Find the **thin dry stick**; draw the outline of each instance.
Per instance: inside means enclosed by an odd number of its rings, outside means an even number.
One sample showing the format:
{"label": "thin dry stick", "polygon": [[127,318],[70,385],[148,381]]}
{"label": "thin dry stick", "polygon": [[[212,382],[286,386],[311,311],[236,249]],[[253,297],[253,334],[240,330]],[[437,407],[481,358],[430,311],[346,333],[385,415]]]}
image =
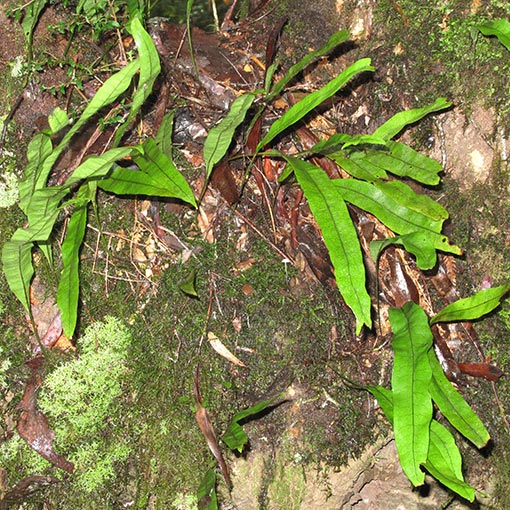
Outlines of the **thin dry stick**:
{"label": "thin dry stick", "polygon": [[499,398],[495,382],[491,380],[491,383],[496,402],[498,406],[500,413],[502,419],[504,423],[508,433],[510,434],[510,424],[507,418],[505,410]]}
{"label": "thin dry stick", "polygon": [[236,209],[234,211],[237,216],[238,216],[254,231],[264,240],[281,256],[283,260],[288,260],[291,264],[295,265],[294,259],[284,252],[274,243],[270,240],[244,215]]}

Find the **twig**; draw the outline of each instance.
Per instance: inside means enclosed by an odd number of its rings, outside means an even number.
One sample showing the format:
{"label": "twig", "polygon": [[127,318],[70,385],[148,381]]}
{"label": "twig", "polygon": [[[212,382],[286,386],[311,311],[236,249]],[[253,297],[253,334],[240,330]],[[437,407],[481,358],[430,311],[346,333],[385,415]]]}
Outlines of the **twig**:
{"label": "twig", "polygon": [[275,250],[282,258],[287,260],[295,266],[295,260],[289,255],[284,252],[274,243],[270,240],[244,215],[236,209],[234,209],[235,214],[238,216],[253,230]]}

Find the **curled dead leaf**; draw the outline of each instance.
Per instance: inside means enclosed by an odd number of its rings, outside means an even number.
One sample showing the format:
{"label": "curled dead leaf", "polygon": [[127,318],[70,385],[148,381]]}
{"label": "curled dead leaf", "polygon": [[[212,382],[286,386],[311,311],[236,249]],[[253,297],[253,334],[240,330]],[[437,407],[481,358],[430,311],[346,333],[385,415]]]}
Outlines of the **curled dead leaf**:
{"label": "curled dead leaf", "polygon": [[208,339],[211,346],[216,352],[232,363],[238,366],[245,367],[247,366],[225,347],[225,346],[214,333],[208,331]]}
{"label": "curled dead leaf", "polygon": [[72,473],[74,469],[73,463],[68,461],[53,449],[54,433],[50,428],[46,416],[38,410],[36,405],[37,393],[41,383],[41,374],[44,362],[43,356],[39,356],[26,363],[31,370],[31,374],[26,384],[24,393],[21,401],[19,407],[22,411],[17,424],[17,430],[21,438],[25,440],[29,446],[47,460],[57,467],[66,471]]}
{"label": "curled dead leaf", "polygon": [[195,417],[201,431],[207,442],[209,448],[219,465],[223,476],[229,489],[232,489],[232,483],[227,465],[222,454],[214,429],[207,411],[202,405],[202,399],[199,384],[199,369],[197,365],[193,383],[195,400],[196,401],[197,409]]}

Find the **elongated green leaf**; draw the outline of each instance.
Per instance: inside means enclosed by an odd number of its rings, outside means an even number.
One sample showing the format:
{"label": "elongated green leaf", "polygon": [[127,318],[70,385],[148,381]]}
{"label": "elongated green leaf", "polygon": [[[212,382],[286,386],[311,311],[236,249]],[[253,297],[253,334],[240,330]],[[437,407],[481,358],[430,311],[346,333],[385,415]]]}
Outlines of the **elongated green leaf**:
{"label": "elongated green leaf", "polygon": [[429,114],[450,107],[452,103],[447,101],[445,98],[437,98],[435,102],[427,106],[415,109],[407,110],[396,114],[378,128],[373,134],[374,135],[388,141],[398,134],[405,127],[418,121]]}
{"label": "elongated green leaf", "polygon": [[336,133],[328,138],[321,140],[310,149],[308,152],[326,155],[343,150],[350,146],[367,145],[381,145],[386,146],[386,141],[381,138],[370,135],[359,134],[355,135],[351,135],[340,133]]}
{"label": "elongated green leaf", "polygon": [[445,375],[440,365],[434,352],[432,350],[428,353],[429,363],[432,373],[432,377],[429,390],[432,398],[442,413],[448,420],[458,431],[479,448],[486,445],[490,437],[485,427],[479,418],[459,393],[455,389]]}
{"label": "elongated green leaf", "polygon": [[196,201],[189,185],[176,167],[161,151],[154,140],[148,138],[143,145],[143,154],[135,155],[133,159],[141,171],[117,167],[109,178],[98,182],[98,186],[103,189],[118,194],[143,195],[178,198],[196,207]]}
{"label": "elongated green leaf", "polygon": [[61,313],[62,324],[65,335],[69,338],[73,336],[77,320],[79,292],[80,285],[79,278],[79,254],[86,228],[87,220],[87,209],[89,201],[87,197],[89,192],[88,187],[85,183],[78,192],[77,198],[83,201],[74,210],[67,227],[67,233],[61,248],[63,268],[57,291],[57,303]]}
{"label": "elongated green leaf", "polygon": [[65,182],[65,186],[69,187],[81,180],[97,179],[106,175],[110,170],[114,162],[127,156],[133,152],[133,147],[123,147],[119,148],[115,148],[105,152],[100,156],[89,156],[83,163],[78,166]]}
{"label": "elongated green leaf", "polygon": [[462,461],[460,452],[451,433],[437,421],[432,420],[430,430],[430,442],[428,456],[427,460],[423,466],[428,472],[444,485],[462,497],[472,502],[475,500],[475,489],[464,481],[462,473]]}
{"label": "elongated green leaf", "polygon": [[376,181],[372,184],[379,189],[398,203],[403,206],[435,221],[439,221],[447,219],[449,215],[445,208],[427,195],[418,193],[405,183],[398,180],[388,181],[390,182]]}
{"label": "elongated green leaf", "polygon": [[335,187],[343,199],[353,204],[374,215],[383,223],[394,232],[404,234],[422,230],[432,235],[440,233],[442,228],[443,219],[437,220],[416,210],[410,208],[407,203],[401,203],[397,202],[392,194],[387,194],[388,188],[378,187],[374,184],[354,179],[333,179],[330,185]]}
{"label": "elongated green leaf", "polygon": [[21,209],[26,213],[30,201],[35,190],[45,185],[38,180],[39,170],[45,160],[53,151],[53,146],[50,138],[47,133],[42,132],[36,134],[30,142],[27,151],[27,157],[28,161],[25,169],[23,178],[19,185],[20,200],[19,204]]}
{"label": "elongated green leaf", "polygon": [[216,475],[214,470],[209,469],[204,476],[197,491],[197,495],[198,507],[201,510],[218,510],[218,507],[216,491]]}
{"label": "elongated green leaf", "polygon": [[140,59],[138,58],[113,75],[108,78],[98,90],[85,109],[80,117],[63,138],[59,144],[45,160],[37,177],[37,187],[41,187],[45,185],[50,171],[53,166],[71,139],[83,126],[90,119],[103,108],[114,101],[127,90],[131,83],[132,78],[136,75],[140,67]]}
{"label": "elongated green leaf", "polygon": [[[385,166],[383,166],[378,158],[369,158],[365,152],[355,151],[349,154],[345,151],[339,151],[328,155],[328,157],[334,161],[343,169],[352,176],[358,179],[369,182],[373,182],[380,179],[386,179],[388,176]],[[381,151],[377,151],[378,155]]]}
{"label": "elongated green leaf", "polygon": [[390,389],[380,386],[369,386],[365,389],[372,394],[377,401],[384,413],[389,422],[393,425],[394,416],[393,413],[393,393]]}
{"label": "elongated green leaf", "polygon": [[334,187],[332,182],[322,170],[308,162],[295,158],[284,156],[293,169],[297,179],[309,203],[311,211],[320,228],[333,265],[337,284],[341,295],[356,317],[356,332],[359,333],[364,325],[371,326],[371,319],[370,312],[371,302],[365,286],[366,278],[364,265],[359,240],[347,207]]}
{"label": "elongated green leaf", "polygon": [[166,194],[161,196],[168,196],[179,199],[195,207],[197,204],[192,189],[181,173],[173,163],[165,155],[158,146],[155,141],[151,139],[147,139],[142,146],[144,154],[134,154],[134,161],[140,168],[144,172],[153,180],[165,186]]}
{"label": "elongated green leaf", "polygon": [[280,94],[290,81],[296,77],[305,68],[318,57],[324,55],[347,40],[349,36],[349,32],[345,30],[341,30],[331,36],[324,46],[306,55],[298,62],[291,67],[285,74],[282,79],[275,84],[267,99],[269,101],[270,101]]}
{"label": "elongated green leaf", "polygon": [[226,445],[232,450],[237,450],[241,453],[244,447],[248,442],[248,437],[242,426],[238,423],[246,418],[256,415],[264,410],[278,399],[283,397],[285,393],[283,393],[271,399],[260,402],[255,405],[243,410],[242,410],[235,414],[222,438]]}
{"label": "elongated green leaf", "polygon": [[462,465],[462,457],[451,432],[438,422],[436,420],[432,420],[430,428],[431,436],[431,444],[435,447],[439,446],[438,451],[433,451],[434,449],[429,448],[429,452],[428,461],[435,458],[436,454],[440,456],[442,460],[437,464],[442,464],[446,471],[450,471],[456,479],[463,480]]}
{"label": "elongated green leaf", "polygon": [[256,96],[251,93],[246,93],[236,98],[232,104],[228,113],[215,127],[210,130],[204,144],[203,154],[206,168],[207,179],[209,178],[214,167],[225,155],[232,142],[233,137],[237,128],[244,120]]}
{"label": "elongated green leaf", "polygon": [[431,213],[427,212],[418,195],[414,205],[410,198],[394,191],[404,189],[399,187],[394,188],[352,179],[336,179],[331,181],[331,185],[336,187],[344,200],[371,213],[395,233],[405,234],[398,238],[374,242],[372,249],[377,255],[387,246],[394,243],[403,244],[409,251],[417,256],[417,262],[420,268],[429,269],[435,265],[436,259],[436,249],[451,253],[461,254],[460,248],[449,244],[447,237],[441,234],[443,218],[436,219],[438,215],[435,207],[431,207]]}
{"label": "elongated green leaf", "polygon": [[173,134],[174,111],[169,111],[171,112],[166,113],[163,119],[156,135],[155,139],[158,145],[161,150],[169,160],[173,162],[173,144],[172,146]]}
{"label": "elongated green leaf", "polygon": [[417,231],[411,233],[384,239],[371,241],[369,247],[371,256],[375,262],[383,250],[390,245],[402,245],[407,251],[415,256],[418,267],[423,270],[432,269],[437,261],[437,250],[460,255],[462,251],[456,246],[450,245],[447,236],[433,235],[423,231]]}
{"label": "elongated green leaf", "polygon": [[57,212],[60,201],[66,196],[68,190],[61,186],[52,186],[54,187],[42,188],[34,192],[28,205],[26,212],[29,224],[29,231],[33,232],[33,228],[38,224],[45,224],[48,228],[43,230],[39,230],[37,236],[33,238],[36,241],[45,241],[49,239],[53,225],[47,222],[47,218]]}
{"label": "elongated green leaf", "polygon": [[191,57],[194,74],[197,82],[200,82],[198,69],[195,57],[193,42],[193,36],[191,26],[191,17],[193,2],[193,0],[187,0],[186,5],[186,31],[189,45],[189,49]]}
{"label": "elongated green leaf", "polygon": [[140,69],[138,82],[136,90],[133,95],[129,114],[125,122],[120,126],[115,135],[113,145],[117,146],[120,142],[126,130],[131,124],[133,120],[146,100],[152,92],[154,83],[161,70],[160,62],[158,52],[152,39],[143,26],[139,15],[131,19],[129,30],[135,40],[136,46],[139,55]]}
{"label": "elongated green leaf", "polygon": [[429,444],[429,430],[432,417],[432,404],[429,388],[432,374],[428,358],[428,351],[432,348],[433,336],[428,325],[428,319],[422,308],[412,302],[408,302],[400,309],[390,308],[389,316],[394,336],[392,343],[394,354],[394,366],[392,376],[393,408],[394,415],[393,420],[395,440],[402,468],[414,486],[424,484],[424,474],[419,465],[426,463]]}
{"label": "elongated green leaf", "polygon": [[389,151],[375,149],[366,152],[366,158],[372,163],[382,167],[392,174],[409,178],[426,185],[436,185],[440,182],[439,173],[442,169],[441,165],[436,161],[423,155],[404,144],[397,142],[390,141],[386,143]]}
{"label": "elongated green leaf", "polygon": [[30,305],[29,292],[29,285],[34,273],[32,261],[32,249],[36,243],[44,243],[48,240],[58,215],[58,210],[56,207],[49,211],[47,215],[42,215],[37,222],[32,222],[28,229],[21,228],[17,229],[9,241],[5,242],[2,251],[2,260],[3,270],[10,288],[26,309],[29,310]]}
{"label": "elongated green leaf", "polygon": [[30,301],[29,290],[31,280],[34,274],[34,270],[32,260],[32,250],[35,243],[22,240],[11,240],[4,243],[2,250],[2,259],[3,271],[10,289],[28,312],[30,308]]}
{"label": "elongated green leaf", "polygon": [[68,192],[67,188],[60,186],[54,186],[48,188],[44,187],[35,191],[32,195],[26,209],[26,213],[29,225],[29,229],[19,229],[19,231],[30,237],[30,240],[36,242],[50,265],[53,263],[53,259],[51,247],[49,240],[55,222],[58,216],[59,204]]}
{"label": "elongated green leaf", "polygon": [[183,279],[178,282],[178,286],[181,291],[190,296],[197,298],[198,296],[196,285],[196,270],[191,270]]}
{"label": "elongated green leaf", "polygon": [[[278,59],[274,59],[276,60],[266,69],[264,84],[264,91],[266,96],[269,96],[270,91],[273,80],[274,74],[280,63]],[[266,65],[267,67],[267,62]]]}
{"label": "elongated green leaf", "polygon": [[437,314],[431,318],[431,324],[442,322],[452,322],[473,320],[478,319],[489,313],[499,306],[502,299],[510,290],[510,283],[505,285],[479,291],[474,295],[467,298],[457,300],[444,308]]}
{"label": "elongated green leaf", "polygon": [[126,91],[130,85],[132,79],[141,68],[140,58],[129,63],[123,68],[116,73],[109,77],[97,91],[74,126],[64,138],[59,146],[66,145],[75,133],[93,116],[106,106],[110,104]]}
{"label": "elongated green leaf", "polygon": [[[49,0],[33,0],[32,2],[28,3],[25,12],[22,23],[21,24],[27,44],[32,45],[32,40],[33,32],[39,20],[41,14],[44,8]],[[31,48],[29,48],[30,54],[31,52]]]}
{"label": "elongated green leaf", "polygon": [[510,52],[510,22],[505,19],[498,19],[491,22],[489,22],[479,25],[478,28],[483,35],[489,36],[493,35],[497,37],[501,44]]}
{"label": "elongated green leaf", "polygon": [[[432,420],[430,426],[430,439],[427,460],[423,465],[429,473],[454,492],[471,501],[474,499],[474,489],[464,481],[462,473],[462,461],[459,450],[451,433],[435,420]],[[391,390],[380,386],[371,386],[366,388],[377,400],[387,419],[393,424],[393,395]]]}
{"label": "elongated green leaf", "polygon": [[360,73],[375,70],[370,64],[370,58],[366,58],[357,61],[346,69],[338,76],[334,78],[319,90],[313,92],[294,105],[277,120],[272,125],[268,132],[259,143],[256,150],[259,151],[267,144],[288,128],[305,117],[308,113],[338,92],[347,82]]}
{"label": "elongated green leaf", "polygon": [[69,120],[67,114],[64,110],[57,106],[48,117],[48,121],[52,134],[55,134],[65,127],[69,124]]}

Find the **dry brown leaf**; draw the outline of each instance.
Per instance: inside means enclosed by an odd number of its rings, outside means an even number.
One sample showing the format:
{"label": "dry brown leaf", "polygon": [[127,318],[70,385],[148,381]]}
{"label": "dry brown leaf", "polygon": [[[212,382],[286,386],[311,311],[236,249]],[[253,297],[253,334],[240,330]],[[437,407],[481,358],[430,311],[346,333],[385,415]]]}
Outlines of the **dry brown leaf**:
{"label": "dry brown leaf", "polygon": [[245,227],[243,225],[242,230],[244,227],[244,230],[240,235],[236,243],[236,250],[239,252],[244,252],[247,250],[247,246],[249,238],[248,234]]}
{"label": "dry brown leaf", "polygon": [[232,486],[232,483],[227,466],[218,443],[214,429],[207,411],[202,405],[202,399],[199,386],[199,369],[197,365],[194,380],[194,393],[197,407],[196,416],[196,420],[203,435],[207,442],[209,448],[219,465],[223,476],[227,485],[231,490]]}
{"label": "dry brown leaf", "polygon": [[242,322],[240,318],[236,317],[234,317],[233,321],[232,319],[232,324],[236,333],[240,333],[240,332],[242,328]]}
{"label": "dry brown leaf", "polygon": [[198,221],[198,225],[205,241],[212,244],[215,241],[214,230],[211,222],[206,212],[203,207],[199,207],[197,221]]}
{"label": "dry brown leaf", "polygon": [[37,393],[41,383],[41,373],[43,368],[44,360],[44,356],[40,356],[28,362],[27,364],[31,370],[31,375],[27,381],[22,399],[19,406],[22,411],[17,424],[17,430],[21,438],[25,440],[27,444],[44,458],[57,467],[66,471],[72,473],[75,466],[53,450],[54,433],[50,428],[46,416],[37,409],[36,403]]}
{"label": "dry brown leaf", "polygon": [[214,333],[208,331],[208,339],[211,346],[216,352],[229,361],[237,366],[246,367],[246,365],[227,349],[225,346]]}
{"label": "dry brown leaf", "polygon": [[256,259],[252,258],[247,258],[249,259],[240,262],[233,268],[234,272],[240,273],[246,271],[251,268],[256,261]]}

